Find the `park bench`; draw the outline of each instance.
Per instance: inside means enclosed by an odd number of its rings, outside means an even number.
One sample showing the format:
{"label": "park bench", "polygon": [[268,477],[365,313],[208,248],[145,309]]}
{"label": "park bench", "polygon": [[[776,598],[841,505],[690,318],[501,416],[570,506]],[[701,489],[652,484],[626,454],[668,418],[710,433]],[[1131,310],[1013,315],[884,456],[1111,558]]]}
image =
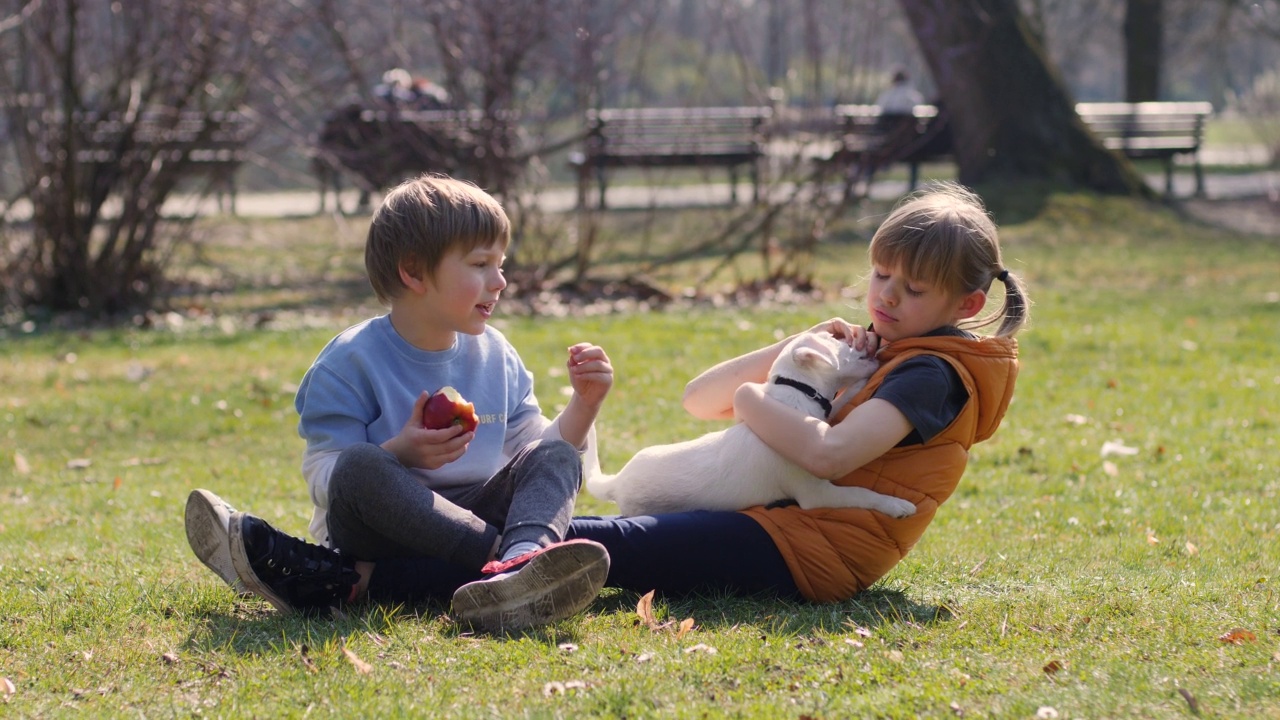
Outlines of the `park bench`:
{"label": "park bench", "polygon": [[85,165],[110,164],[132,159],[155,163],[188,163],[191,170],[212,179],[217,193],[219,208],[223,207],[225,195],[229,200],[230,213],[235,214],[236,191],[234,173],[247,158],[246,146],[254,126],[246,114],[235,112],[182,112],[153,112],[129,119],[116,114],[100,115],[89,112],[80,118],[76,162]]}
{"label": "park bench", "polygon": [[[1165,163],[1165,193],[1172,197],[1174,161],[1178,156],[1191,156],[1195,175],[1196,195],[1204,196],[1204,181],[1199,152],[1203,139],[1205,121],[1212,114],[1212,105],[1206,102],[1148,102],[1144,103],[1079,103],[1075,108],[1083,121],[1107,148],[1124,154],[1131,159],[1158,159]],[[910,169],[910,188],[916,187],[920,163],[947,157],[952,151],[945,117],[939,117],[937,108],[929,105],[915,106],[915,121],[906,132],[888,130],[880,120],[879,108],[874,105],[841,105],[836,107],[834,124],[839,137],[836,148],[826,162],[853,167],[867,179],[878,169],[897,162],[907,163]]]}
{"label": "park bench", "polygon": [[599,188],[599,207],[604,208],[609,170],[617,168],[694,167],[723,167],[729,172],[732,203],[737,203],[738,169],[744,165],[748,168],[753,186],[753,200],[759,200],[761,181],[761,162],[765,157],[771,109],[767,107],[691,107],[687,108],[645,108],[592,110],[587,114],[587,132],[583,151],[572,155],[569,162],[578,172],[578,204],[585,207],[589,181],[594,175]]}
{"label": "park bench", "polygon": [[[246,114],[229,111],[179,111],[153,111],[131,118],[118,114],[81,113],[77,116],[76,163],[88,167],[142,162],[163,168],[186,164],[191,173],[209,178],[218,196],[219,210],[228,199],[230,213],[236,213],[236,171],[248,157],[247,144],[253,132],[253,122]],[[40,116],[44,127],[61,127],[60,112],[46,109]],[[38,155],[47,162],[55,149],[42,143],[37,148]]]}
{"label": "park bench", "polygon": [[[322,212],[327,188],[339,191],[340,171],[349,171],[358,178],[361,192],[359,207],[367,207],[370,193],[381,190],[407,177],[425,172],[435,172],[464,177],[475,176],[480,163],[501,161],[519,145],[518,117],[507,112],[493,115],[474,109],[412,110],[392,108],[369,108],[353,103],[337,109],[326,117],[314,145],[312,168],[320,183]],[[496,146],[499,150],[497,159],[488,149]]]}
{"label": "park bench", "polygon": [[1173,173],[1175,157],[1185,155],[1191,156],[1195,177],[1196,196],[1205,195],[1203,171],[1198,152],[1203,140],[1205,120],[1212,114],[1212,105],[1207,102],[1144,102],[1140,103],[1081,103],[1076,106],[1078,114],[1108,149],[1121,152],[1131,159],[1158,159],[1163,161],[1165,169],[1165,194],[1173,196]]}

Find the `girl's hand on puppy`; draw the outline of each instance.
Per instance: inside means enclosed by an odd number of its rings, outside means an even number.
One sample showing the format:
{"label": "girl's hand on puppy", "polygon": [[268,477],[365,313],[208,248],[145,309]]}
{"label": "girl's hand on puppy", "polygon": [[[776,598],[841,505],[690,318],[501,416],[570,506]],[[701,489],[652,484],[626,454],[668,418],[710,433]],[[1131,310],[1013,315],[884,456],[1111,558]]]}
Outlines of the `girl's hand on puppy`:
{"label": "girl's hand on puppy", "polygon": [[868,355],[873,355],[879,350],[879,337],[862,326],[854,325],[843,319],[837,317],[822,322],[811,328],[809,332],[828,332],[838,339],[843,339],[852,347]]}

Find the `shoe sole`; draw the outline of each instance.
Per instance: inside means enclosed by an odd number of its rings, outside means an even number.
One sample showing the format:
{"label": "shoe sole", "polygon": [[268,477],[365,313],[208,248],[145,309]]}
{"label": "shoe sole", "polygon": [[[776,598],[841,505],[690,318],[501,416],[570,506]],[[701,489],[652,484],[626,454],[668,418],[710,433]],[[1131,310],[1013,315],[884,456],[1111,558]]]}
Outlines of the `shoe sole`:
{"label": "shoe sole", "polygon": [[238,512],[231,516],[229,528],[230,554],[233,566],[239,579],[247,590],[267,601],[283,614],[291,614],[295,611],[292,606],[258,578],[251,565],[244,544],[243,521],[244,513]]}
{"label": "shoe sole", "polygon": [[228,532],[218,508],[223,507],[234,513],[233,509],[214,494],[198,488],[189,494],[184,513],[185,530],[190,547],[198,559],[237,592],[243,594],[244,590],[232,562],[230,550]]}
{"label": "shoe sole", "polygon": [[552,549],[534,558],[522,568],[506,577],[469,583],[459,588],[452,597],[453,614],[458,621],[480,631],[490,633],[519,630],[568,618],[582,611],[597,597],[607,578],[610,562],[606,549],[597,543],[583,542]]}

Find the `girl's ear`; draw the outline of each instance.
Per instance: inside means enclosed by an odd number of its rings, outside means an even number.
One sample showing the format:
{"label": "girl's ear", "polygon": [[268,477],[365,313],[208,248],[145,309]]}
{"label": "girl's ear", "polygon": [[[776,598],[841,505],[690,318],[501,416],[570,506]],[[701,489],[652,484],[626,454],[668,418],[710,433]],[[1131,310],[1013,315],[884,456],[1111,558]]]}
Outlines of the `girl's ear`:
{"label": "girl's ear", "polygon": [[959,320],[971,318],[975,316],[984,308],[987,298],[987,294],[982,290],[976,290],[963,296],[957,309],[956,319]]}

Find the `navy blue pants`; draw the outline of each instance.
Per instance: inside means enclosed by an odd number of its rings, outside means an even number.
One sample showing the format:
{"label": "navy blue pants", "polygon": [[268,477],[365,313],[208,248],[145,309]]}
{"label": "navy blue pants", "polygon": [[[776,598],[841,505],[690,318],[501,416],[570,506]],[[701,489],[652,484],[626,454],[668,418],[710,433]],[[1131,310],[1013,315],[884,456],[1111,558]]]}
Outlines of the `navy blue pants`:
{"label": "navy blue pants", "polygon": [[[604,544],[612,559],[607,585],[641,593],[655,590],[662,594],[678,596],[698,592],[746,594],[767,593],[799,600],[800,594],[779,551],[766,531],[748,516],[734,512],[691,512],[649,516],[574,517],[565,538],[585,538]],[[380,558],[371,579],[368,596],[374,601],[413,603],[429,599],[448,600],[460,585],[478,579],[478,572],[431,557]]]}

